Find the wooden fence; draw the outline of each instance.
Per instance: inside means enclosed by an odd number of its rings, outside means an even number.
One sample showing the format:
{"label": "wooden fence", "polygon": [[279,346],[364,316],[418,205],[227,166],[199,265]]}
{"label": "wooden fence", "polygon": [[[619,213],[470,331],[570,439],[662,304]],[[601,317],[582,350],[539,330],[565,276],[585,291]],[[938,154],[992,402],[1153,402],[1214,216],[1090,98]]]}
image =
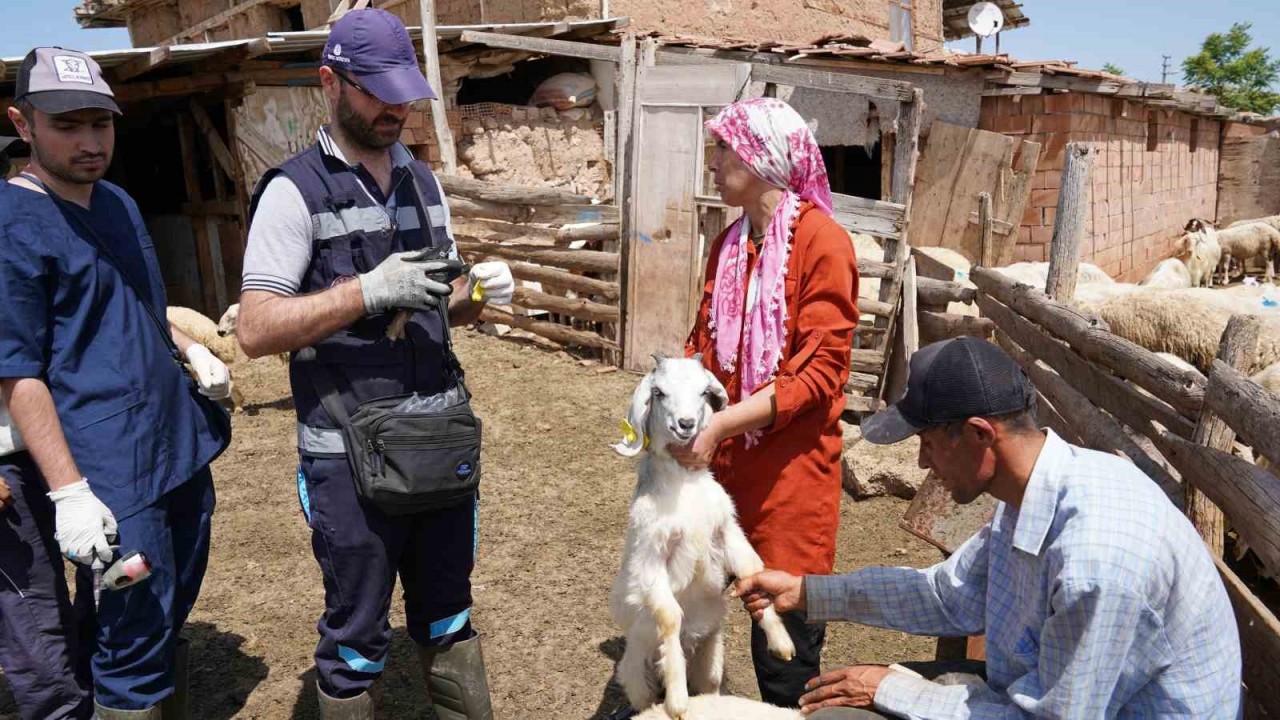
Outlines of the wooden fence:
{"label": "wooden fence", "polygon": [[1254,355],[1260,320],[1251,316],[1234,316],[1224,334],[1219,354],[1207,378],[1194,370],[1181,370],[1146,349],[1109,333],[1104,323],[992,270],[975,267],[971,277],[979,289],[977,300],[984,316],[994,322],[997,342],[1025,368],[1040,394],[1040,419],[1070,442],[1127,457],[1159,484],[1177,505],[1184,506],[1209,545],[1237,616],[1244,661],[1244,680],[1247,690],[1246,717],[1271,717],[1280,712],[1280,620],[1222,560],[1223,515],[1268,567],[1280,568],[1280,478],[1231,453],[1235,439],[1252,447],[1256,456],[1280,463],[1280,399],[1269,394],[1235,367]]}
{"label": "wooden fence", "polygon": [[456,244],[465,258],[474,263],[497,258],[508,262],[515,279],[539,283],[540,291],[518,282],[511,308],[486,307],[481,320],[520,329],[561,345],[598,350],[610,360],[617,353],[620,322],[621,292],[619,281],[619,214],[616,206],[593,204],[591,198],[551,189],[500,186],[453,176],[440,175],[454,221]]}

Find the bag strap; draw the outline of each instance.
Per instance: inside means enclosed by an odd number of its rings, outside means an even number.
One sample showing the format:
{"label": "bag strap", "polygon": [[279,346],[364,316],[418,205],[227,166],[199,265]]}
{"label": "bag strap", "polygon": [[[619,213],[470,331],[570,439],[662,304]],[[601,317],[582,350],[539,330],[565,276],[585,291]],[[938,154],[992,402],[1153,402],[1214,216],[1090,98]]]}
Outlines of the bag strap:
{"label": "bag strap", "polygon": [[84,233],[84,237],[98,250],[105,255],[108,261],[122,278],[125,284],[138,298],[141,304],[159,331],[173,358],[180,365],[186,367],[186,360],[174,341],[168,323],[160,321],[145,293],[142,293],[115,254],[94,229],[66,207],[66,201],[50,190],[35,176],[24,171],[20,176],[42,189],[64,216],[75,222]]}

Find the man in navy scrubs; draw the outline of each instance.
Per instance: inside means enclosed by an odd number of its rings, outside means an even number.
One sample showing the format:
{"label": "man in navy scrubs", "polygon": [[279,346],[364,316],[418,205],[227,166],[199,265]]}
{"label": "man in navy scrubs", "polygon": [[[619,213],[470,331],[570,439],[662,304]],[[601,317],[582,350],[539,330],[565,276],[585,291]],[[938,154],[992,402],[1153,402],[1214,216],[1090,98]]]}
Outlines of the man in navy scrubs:
{"label": "man in navy scrubs", "polygon": [[[94,702],[99,719],[186,717],[177,637],[196,599],[207,563],[214,494],[208,465],[230,441],[227,414],[210,401],[229,394],[228,370],[208,350],[165,324],[166,298],[154,248],[135,203],[121,188],[102,180],[113,157],[116,105],[95,61],[81,52],[37,47],[21,64],[10,119],[32,151],[28,171],[0,186],[0,361],[0,390],[35,466],[20,478],[31,513],[53,529],[58,552],[82,566],[103,566],[131,550],[144,552],[153,567],[151,579],[124,590],[101,592],[92,662]],[[7,568],[27,564],[11,582],[36,584],[18,592],[35,624],[58,627],[66,596],[43,586],[63,581],[35,568],[49,565],[48,553],[38,538],[0,545],[0,559]],[[10,657],[20,657],[38,673],[42,663],[62,661],[41,633],[0,634],[0,664],[10,676]],[[28,681],[24,707],[59,689]]]}

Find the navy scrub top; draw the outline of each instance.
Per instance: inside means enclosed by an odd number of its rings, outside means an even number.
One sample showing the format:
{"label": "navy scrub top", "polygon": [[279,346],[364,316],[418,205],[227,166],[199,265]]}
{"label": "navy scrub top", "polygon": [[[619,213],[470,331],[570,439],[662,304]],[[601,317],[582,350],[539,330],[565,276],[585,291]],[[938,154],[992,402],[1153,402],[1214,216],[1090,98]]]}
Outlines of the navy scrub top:
{"label": "navy scrub top", "polygon": [[[165,325],[166,298],[155,250],[135,203],[121,188],[106,182],[96,183],[87,210],[16,185],[0,183],[0,378],[42,378],[49,386],[72,456],[93,490],[118,518],[130,516],[188,480],[224,450],[230,438],[226,412],[197,394],[194,382],[176,362],[146,304]],[[106,244],[120,267],[96,248]]]}

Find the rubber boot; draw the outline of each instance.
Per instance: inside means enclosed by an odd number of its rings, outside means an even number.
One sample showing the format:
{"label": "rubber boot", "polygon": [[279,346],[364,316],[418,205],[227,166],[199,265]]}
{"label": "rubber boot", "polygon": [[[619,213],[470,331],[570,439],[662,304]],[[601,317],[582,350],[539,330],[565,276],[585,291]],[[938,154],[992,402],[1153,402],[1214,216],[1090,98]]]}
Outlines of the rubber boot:
{"label": "rubber boot", "polygon": [[189,698],[189,641],[185,638],[179,638],[176,644],[174,667],[174,693],[160,702],[161,707],[163,720],[189,720],[190,715]]}
{"label": "rubber boot", "polygon": [[351,698],[344,699],[334,698],[327,695],[317,685],[317,692],[319,704],[319,714],[320,720],[373,720],[375,704],[370,694],[366,692]]}
{"label": "rubber boot", "polygon": [[479,635],[445,648],[433,647],[418,647],[424,675],[438,720],[493,720],[493,715]]}
{"label": "rubber boot", "polygon": [[162,716],[160,707],[156,706],[143,710],[121,710],[106,708],[95,703],[95,716],[96,720],[161,720]]}

